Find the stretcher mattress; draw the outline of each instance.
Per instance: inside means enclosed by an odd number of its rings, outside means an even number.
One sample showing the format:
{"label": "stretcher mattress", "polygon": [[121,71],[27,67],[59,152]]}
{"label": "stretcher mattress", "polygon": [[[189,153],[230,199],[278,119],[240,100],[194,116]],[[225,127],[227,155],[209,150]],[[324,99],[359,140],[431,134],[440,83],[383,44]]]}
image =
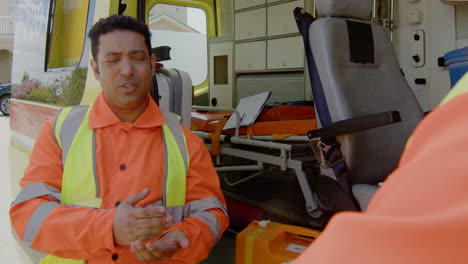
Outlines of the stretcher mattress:
{"label": "stretcher mattress", "polygon": [[[281,105],[272,108],[263,110],[253,125],[242,127],[240,129],[240,134],[243,135],[259,136],[272,135],[294,135],[301,136],[306,135],[307,131],[312,130],[317,128],[316,124],[314,108],[309,106],[291,105]],[[216,125],[221,118],[230,116],[231,113],[227,112],[214,112],[192,112],[191,118],[192,126],[192,130],[205,131],[213,134],[216,130]],[[233,128],[228,130],[223,130],[222,134],[232,135],[236,132]]]}
{"label": "stretcher mattress", "polygon": [[231,114],[231,112],[221,112],[217,111],[205,112],[199,112],[195,111],[191,113],[191,130],[199,131],[203,131],[207,132],[208,130],[208,124],[213,121],[217,121],[223,118],[224,117],[229,117]]}
{"label": "stretcher mattress", "polygon": [[[305,136],[307,133],[307,131],[316,129],[316,119],[308,119],[304,120],[297,120],[275,121],[256,122],[249,126],[239,128],[239,133],[242,135],[260,136],[271,135],[288,135]],[[218,121],[212,121],[208,123],[207,130],[208,132],[213,133],[215,132]],[[230,129],[228,130],[223,130],[221,134],[234,135],[236,129]]]}

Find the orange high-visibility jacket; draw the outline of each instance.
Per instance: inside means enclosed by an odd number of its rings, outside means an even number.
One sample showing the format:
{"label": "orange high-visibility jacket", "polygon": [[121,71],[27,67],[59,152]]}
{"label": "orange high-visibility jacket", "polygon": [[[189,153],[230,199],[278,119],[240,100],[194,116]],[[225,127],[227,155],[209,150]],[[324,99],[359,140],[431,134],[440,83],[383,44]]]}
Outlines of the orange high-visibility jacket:
{"label": "orange high-visibility jacket", "polygon": [[406,149],[403,154],[398,167],[383,184],[371,201],[365,213],[344,212],[335,216],[318,239],[293,264],[318,263],[322,264],[365,263],[391,264],[398,263],[424,264],[439,263],[468,263],[468,93],[464,93],[435,109],[416,128]]}
{"label": "orange high-visibility jacket", "polygon": [[[55,201],[54,197],[45,195],[16,204],[9,210],[13,227],[21,240],[29,240],[32,248],[44,253],[61,257],[88,260],[87,264],[100,263],[140,263],[131,253],[128,246],[119,246],[114,244],[112,225],[116,206],[128,197],[147,188],[151,189],[149,195],[135,206],[145,206],[161,200],[162,196],[165,164],[161,130],[164,119],[162,112],[152,100],[143,114],[133,123],[122,122],[116,117],[100,94],[93,105],[89,119],[89,127],[96,130],[96,156],[99,191],[102,201],[101,210],[63,205],[57,206],[46,216],[37,217],[33,214],[42,203]],[[186,191],[186,204],[209,197],[214,197],[225,204],[219,185],[219,180],[209,154],[200,138],[183,126],[183,131],[187,142],[190,164],[187,175]],[[62,153],[52,134],[53,119],[45,123],[36,143],[30,158],[30,163],[20,183],[24,191],[25,186],[36,183],[43,183],[60,191],[62,182]],[[207,257],[215,241],[209,224],[195,217],[187,217],[180,223],[174,225],[169,230],[178,229],[187,234],[191,247],[182,250],[166,263],[197,263]],[[228,217],[219,207],[206,210],[216,216],[220,234],[228,227]],[[31,221],[39,221],[39,226],[32,237],[24,237],[31,225]]]}

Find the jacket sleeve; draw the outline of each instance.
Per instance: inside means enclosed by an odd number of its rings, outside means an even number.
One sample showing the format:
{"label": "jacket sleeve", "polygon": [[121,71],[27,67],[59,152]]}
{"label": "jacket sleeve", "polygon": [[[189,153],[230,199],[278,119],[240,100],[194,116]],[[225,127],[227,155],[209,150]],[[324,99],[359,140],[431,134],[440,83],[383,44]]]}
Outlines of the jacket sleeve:
{"label": "jacket sleeve", "polygon": [[468,121],[465,111],[468,105],[468,93],[464,93],[436,109],[426,116],[413,132],[411,141],[407,146],[398,167],[386,180],[373,197],[365,212],[360,213],[342,212],[333,217],[321,235],[294,263],[299,264],[320,263],[331,264],[354,263],[377,263],[382,264],[405,263],[421,264],[432,263],[465,263],[468,258],[466,247],[468,243],[468,209],[467,175],[468,139],[466,132],[468,128]]}
{"label": "jacket sleeve", "polygon": [[201,139],[183,126],[188,146],[190,158],[190,165],[187,178],[187,204],[191,207],[188,217],[184,218],[182,222],[171,227],[168,231],[176,229],[183,231],[187,236],[190,243],[189,248],[180,250],[168,263],[198,263],[208,256],[212,248],[222,235],[228,226],[229,222],[226,209],[226,203],[221,191],[218,175],[215,170],[209,153]]}
{"label": "jacket sleeve", "polygon": [[40,252],[66,258],[81,259],[86,259],[106,253],[114,250],[113,233],[112,229],[114,209],[106,210],[98,210],[89,208],[64,205],[60,205],[62,174],[62,152],[56,143],[52,133],[53,119],[45,122],[37,139],[31,155],[29,164],[20,183],[22,189],[10,209],[10,217],[13,229],[24,244]]}

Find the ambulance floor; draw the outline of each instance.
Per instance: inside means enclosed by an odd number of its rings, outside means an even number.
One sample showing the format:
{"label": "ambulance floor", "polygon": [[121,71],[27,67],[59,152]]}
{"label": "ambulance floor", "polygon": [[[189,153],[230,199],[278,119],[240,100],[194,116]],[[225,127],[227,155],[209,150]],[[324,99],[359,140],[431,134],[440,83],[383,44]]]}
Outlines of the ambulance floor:
{"label": "ambulance floor", "polygon": [[[293,171],[281,171],[278,169],[269,170],[268,172],[234,186],[230,186],[221,176],[221,185],[225,196],[228,201],[228,211],[230,214],[230,220],[231,228],[238,232],[242,231],[253,219],[258,220],[269,220],[285,224],[296,225],[314,229],[319,229],[324,225],[323,221],[318,221],[311,218],[308,214],[305,207],[305,201],[295,174]],[[231,182],[241,179],[247,175],[242,173],[235,174],[231,173],[227,176]],[[308,176],[310,182],[312,178]],[[240,228],[236,228],[237,224]]]}

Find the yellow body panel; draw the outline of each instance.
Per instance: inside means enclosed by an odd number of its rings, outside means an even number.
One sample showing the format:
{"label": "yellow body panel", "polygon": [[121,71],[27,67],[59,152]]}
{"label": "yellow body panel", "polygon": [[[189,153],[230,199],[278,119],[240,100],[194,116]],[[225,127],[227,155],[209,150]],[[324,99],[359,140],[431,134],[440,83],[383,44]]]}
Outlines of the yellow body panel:
{"label": "yellow body panel", "polygon": [[[94,76],[94,72],[89,62],[88,64],[87,71],[87,75],[85,89],[81,102],[81,104],[91,104],[97,96],[101,90],[99,83]],[[100,18],[108,16],[110,11],[113,10],[113,6],[119,1],[112,1],[112,5],[110,0],[100,0],[96,2],[94,18],[94,23],[98,21]]]}
{"label": "yellow body panel", "polygon": [[[50,56],[47,69],[73,66],[78,64],[80,60],[82,52],[83,43],[85,39],[85,27],[82,26],[86,24],[89,2],[86,0],[58,0],[56,3],[54,19],[55,19],[54,26],[52,30],[52,41],[50,49]],[[67,27],[63,27],[66,23]]]}

